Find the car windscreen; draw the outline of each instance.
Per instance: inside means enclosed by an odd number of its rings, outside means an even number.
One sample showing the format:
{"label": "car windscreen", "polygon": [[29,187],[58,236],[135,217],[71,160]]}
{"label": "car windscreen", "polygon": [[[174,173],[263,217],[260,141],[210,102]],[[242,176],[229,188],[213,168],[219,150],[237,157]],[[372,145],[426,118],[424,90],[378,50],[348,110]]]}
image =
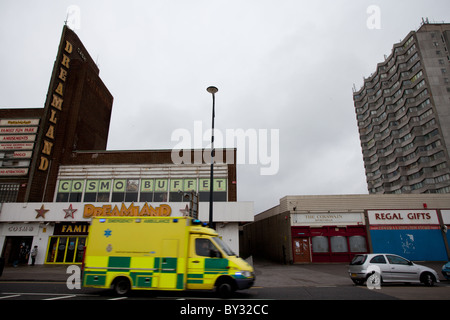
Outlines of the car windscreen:
{"label": "car windscreen", "polygon": [[362,265],[365,261],[367,259],[367,255],[356,255],[352,260],[350,264],[351,265]]}
{"label": "car windscreen", "polygon": [[232,256],[236,255],[227,245],[223,240],[218,237],[213,237],[213,238],[216,243],[228,256]]}

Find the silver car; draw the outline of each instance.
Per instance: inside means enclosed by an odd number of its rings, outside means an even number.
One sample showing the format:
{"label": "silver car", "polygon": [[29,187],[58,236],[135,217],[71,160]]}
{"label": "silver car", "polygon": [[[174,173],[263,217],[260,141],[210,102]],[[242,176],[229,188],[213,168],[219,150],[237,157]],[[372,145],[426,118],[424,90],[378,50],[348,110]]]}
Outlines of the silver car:
{"label": "silver car", "polygon": [[362,285],[370,276],[375,275],[379,276],[382,282],[398,282],[411,283],[409,282],[423,283],[427,286],[433,286],[435,282],[439,282],[439,278],[437,272],[430,268],[416,264],[404,258],[397,255],[376,253],[377,254],[361,254],[354,257],[349,266],[349,276],[355,284]]}

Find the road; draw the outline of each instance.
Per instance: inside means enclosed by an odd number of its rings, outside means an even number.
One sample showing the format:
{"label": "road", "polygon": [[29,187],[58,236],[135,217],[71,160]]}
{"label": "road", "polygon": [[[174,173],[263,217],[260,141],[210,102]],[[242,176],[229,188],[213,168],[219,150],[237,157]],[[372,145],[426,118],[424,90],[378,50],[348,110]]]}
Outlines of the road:
{"label": "road", "polygon": [[[378,290],[371,290],[364,286],[358,287],[351,283],[347,284],[324,286],[259,286],[246,290],[236,292],[231,299],[220,299],[210,292],[176,292],[154,291],[136,291],[124,297],[116,297],[112,291],[90,288],[68,289],[65,282],[28,282],[0,281],[0,308],[28,311],[27,307],[34,310],[43,306],[45,310],[53,310],[41,301],[53,301],[63,307],[54,310],[64,310],[64,315],[80,311],[87,315],[104,319],[117,318],[118,314],[133,317],[137,315],[135,311],[161,314],[170,319],[181,319],[187,317],[195,319],[207,318],[216,319],[240,319],[244,318],[273,319],[289,318],[297,312],[301,314],[312,310],[322,318],[334,317],[340,313],[363,314],[367,312],[388,312],[390,316],[398,315],[404,318],[411,318],[424,310],[444,310],[450,297],[450,283],[446,282],[430,288],[419,285],[386,285]],[[442,300],[442,304],[425,305],[421,299]],[[414,299],[405,304],[398,301]],[[398,306],[393,308],[391,300]],[[58,315],[63,311],[56,311]]]}
{"label": "road", "polygon": [[[265,287],[259,286],[246,290],[236,292],[231,300],[316,300],[394,300],[398,299],[405,300],[450,300],[450,283],[442,282],[432,287],[428,287],[418,284],[403,285],[395,284],[384,284],[381,289],[369,289],[364,286],[356,286],[350,282],[346,285],[316,286],[295,286]],[[116,297],[112,291],[92,288],[68,289],[65,282],[44,282],[32,281],[28,282],[0,281],[0,301],[23,300],[139,300],[220,300],[211,292],[177,292],[155,291],[136,291],[124,297]]]}

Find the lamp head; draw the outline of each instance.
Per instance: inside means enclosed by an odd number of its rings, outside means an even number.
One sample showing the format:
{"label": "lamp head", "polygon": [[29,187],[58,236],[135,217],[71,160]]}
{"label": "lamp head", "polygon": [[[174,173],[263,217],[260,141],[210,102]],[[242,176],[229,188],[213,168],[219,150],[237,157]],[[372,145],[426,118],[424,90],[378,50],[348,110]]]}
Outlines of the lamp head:
{"label": "lamp head", "polygon": [[218,89],[216,87],[212,86],[211,86],[207,88],[207,91],[212,94],[214,95],[214,94],[218,92]]}

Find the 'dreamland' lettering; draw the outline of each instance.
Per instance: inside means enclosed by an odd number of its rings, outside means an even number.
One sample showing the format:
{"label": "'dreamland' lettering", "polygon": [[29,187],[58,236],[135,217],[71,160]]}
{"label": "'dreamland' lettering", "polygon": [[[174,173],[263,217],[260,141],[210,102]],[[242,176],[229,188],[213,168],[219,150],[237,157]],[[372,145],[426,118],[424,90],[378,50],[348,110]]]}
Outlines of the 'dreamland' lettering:
{"label": "'dreamland' lettering", "polygon": [[104,205],[100,207],[95,207],[94,205],[88,204],[85,205],[83,215],[84,218],[90,218],[94,216],[171,216],[171,206],[163,204],[158,207],[154,208],[146,203],[143,205],[142,209],[138,206],[132,204],[127,208],[123,202],[120,208],[116,204],[114,207],[111,205]]}
{"label": "'dreamland' lettering", "polygon": [[62,110],[64,93],[64,88],[67,78],[70,60],[69,57],[73,50],[72,44],[66,40],[64,51],[62,54],[59,72],[56,77],[57,85],[52,95],[48,119],[49,124],[43,142],[43,147],[42,147],[39,165],[39,170],[46,171],[49,165],[49,158],[51,155],[55,137],[55,128],[58,121],[59,114]]}

